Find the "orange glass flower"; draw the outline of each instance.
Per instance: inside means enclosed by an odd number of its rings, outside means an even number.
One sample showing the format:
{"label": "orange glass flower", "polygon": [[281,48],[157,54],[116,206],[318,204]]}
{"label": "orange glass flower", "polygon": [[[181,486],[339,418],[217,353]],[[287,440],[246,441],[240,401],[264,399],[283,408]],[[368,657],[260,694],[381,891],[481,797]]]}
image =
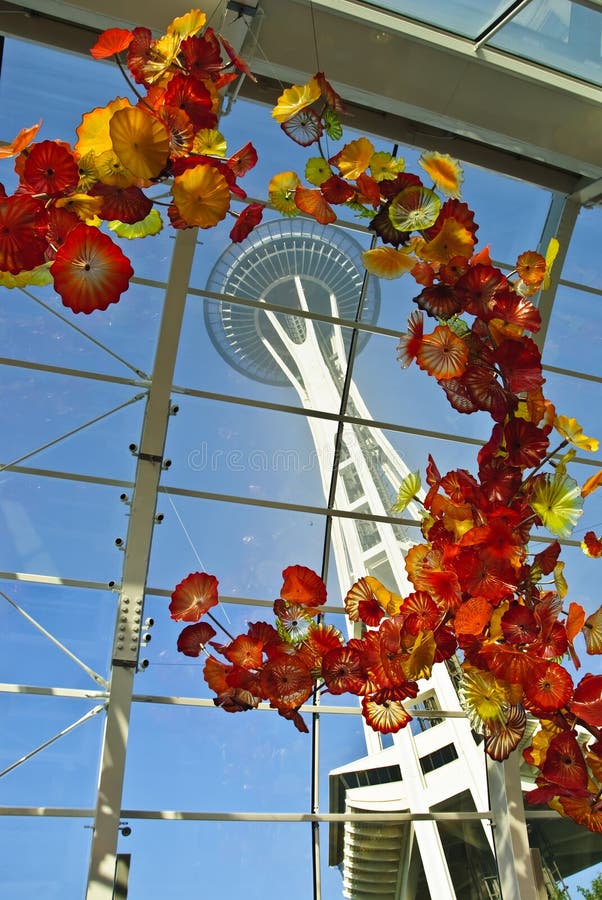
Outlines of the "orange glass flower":
{"label": "orange glass flower", "polygon": [[461,376],[466,366],[468,358],[468,348],[465,342],[460,338],[445,324],[437,327],[432,334],[424,336],[419,347],[416,358],[419,367],[438,379],[447,379]]}
{"label": "orange glass flower", "polygon": [[171,596],[170,609],[171,618],[177,621],[187,621],[196,622],[206,612],[218,604],[218,582],[215,576],[199,572],[191,574],[177,585]]}
{"label": "orange glass flower", "polygon": [[321,578],[312,570],[307,567],[299,565],[295,565],[286,568],[282,574],[284,580],[280,594],[282,598],[290,603],[297,603],[303,606],[313,608],[320,606],[326,602],[326,588]]}

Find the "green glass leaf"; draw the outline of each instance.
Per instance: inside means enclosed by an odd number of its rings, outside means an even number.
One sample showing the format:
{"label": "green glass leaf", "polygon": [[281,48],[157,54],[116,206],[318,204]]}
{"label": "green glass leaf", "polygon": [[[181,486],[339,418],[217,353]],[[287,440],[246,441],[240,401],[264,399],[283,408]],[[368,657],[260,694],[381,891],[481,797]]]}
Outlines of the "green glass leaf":
{"label": "green glass leaf", "polygon": [[331,140],[341,140],[343,133],[343,128],[338,115],[334,110],[327,108],[324,112],[322,119],[326,133]]}
{"label": "green glass leaf", "polygon": [[31,270],[22,271],[15,275],[5,271],[0,272],[0,285],[9,289],[30,286],[43,286],[52,283],[53,278],[49,270],[51,262],[46,262]]}
{"label": "green glass leaf", "polygon": [[448,327],[457,337],[464,338],[471,330],[470,326],[460,317],[453,316],[451,319],[445,320]]}
{"label": "green glass leaf", "polygon": [[568,585],[563,573],[564,572],[565,562],[558,562],[555,567],[553,574],[555,586],[559,597],[562,599],[567,595],[568,589]]}
{"label": "green glass leaf", "polygon": [[312,157],[307,162],[305,170],[305,176],[308,182],[314,186],[318,187],[325,181],[333,175],[333,171],[327,161],[321,157]]}
{"label": "green glass leaf", "polygon": [[349,200],[344,204],[354,211],[358,217],[372,219],[374,215],[374,210],[369,208],[358,202],[353,200]]}
{"label": "green glass leaf", "polygon": [[163,229],[163,222],[159,213],[156,209],[152,209],[150,213],[143,219],[133,224],[127,224],[117,220],[108,221],[108,227],[119,237],[129,239],[141,238],[158,234]]}
{"label": "green glass leaf", "polygon": [[391,508],[391,512],[395,512],[399,513],[403,512],[411,501],[415,499],[421,487],[421,474],[417,471],[407,475],[403,480],[400,486],[396,502]]}

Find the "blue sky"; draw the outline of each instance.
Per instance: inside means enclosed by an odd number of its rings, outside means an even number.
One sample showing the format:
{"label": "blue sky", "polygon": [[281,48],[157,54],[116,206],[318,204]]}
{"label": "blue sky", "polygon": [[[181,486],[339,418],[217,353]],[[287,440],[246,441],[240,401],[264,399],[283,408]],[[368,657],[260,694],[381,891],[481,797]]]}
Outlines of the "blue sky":
{"label": "blue sky", "polygon": [[[309,803],[310,740],[270,713],[228,716],[217,710],[134,704],[124,798],[124,808],[268,811],[307,811]],[[137,822],[119,849],[134,855],[130,886],[131,900],[194,896],[198,891],[229,897],[243,890],[250,900],[266,897],[266,875],[289,900],[305,900],[310,895],[308,825]],[[157,508],[166,518],[155,531],[148,585],[168,591],[199,564],[218,576],[223,594],[272,600],[280,588],[282,567],[297,562],[319,569],[324,521],[318,516],[163,495]],[[0,472],[0,569],[105,583],[119,580],[122,557],[113,540],[126,535],[128,507],[119,500],[120,484],[93,484]],[[170,423],[166,453],[174,462],[163,485],[322,506],[319,470],[312,465],[291,477],[279,468],[250,465],[249,460],[293,449],[308,460],[313,445],[302,417],[182,396],[174,397],[181,411]],[[73,141],[79,114],[128,91],[114,67],[7,40],[0,86],[3,139],[43,116],[42,137]],[[3,459],[7,462],[137,395],[140,387],[2,366]],[[88,819],[14,819],[4,821],[0,860],[7,900],[80,897],[85,882],[90,834]],[[416,369],[400,372],[393,338],[374,335],[356,361],[355,380],[375,419],[480,438],[487,436],[489,423],[481,417],[458,417],[435,385]],[[0,804],[91,807],[94,801],[102,722],[100,714],[0,781]],[[117,595],[105,590],[4,581],[0,587],[99,673],[107,676]],[[19,292],[1,291],[0,312],[7,356],[128,378],[133,372]],[[512,263],[520,251],[535,247],[550,197],[544,191],[470,167],[463,198],[476,210],[481,244],[491,241],[494,258]],[[136,462],[126,449],[139,435],[144,402],[138,401],[103,421],[23,464],[131,482]],[[219,357],[204,332],[201,298],[188,297],[175,381],[179,386],[297,405],[293,389],[263,386],[238,374]],[[162,299],[160,288],[135,283],[116,307],[74,322],[136,368],[151,372]],[[5,634],[0,679],[9,682],[95,689],[91,680],[4,603],[0,603],[0,626]],[[553,317],[544,362],[601,376],[599,297],[562,287]],[[84,714],[94,703],[80,699],[2,695],[5,726],[0,753],[1,768]],[[208,697],[198,662],[185,660],[174,647],[179,628],[168,619],[165,597],[148,596],[146,611],[156,622],[147,655],[151,666],[137,677],[137,693]],[[304,162],[307,154],[282,136],[265,109],[240,102],[222,124],[231,152],[241,147],[252,131],[262,162],[242,183],[251,195],[263,195],[270,175]],[[362,732],[357,716],[322,717],[321,809],[328,811],[327,772],[365,753]],[[583,211],[567,261],[566,278],[593,286],[600,283],[600,212]],[[578,417],[587,432],[601,437],[597,388],[553,375],[548,393],[561,412]],[[442,471],[462,464],[473,468],[473,453],[450,441],[433,442],[392,432],[387,435],[412,468],[423,468],[427,452],[433,452]],[[166,281],[173,236],[167,229],[158,237],[127,245],[138,278]],[[403,281],[381,284],[380,326],[403,331],[414,287]],[[595,564],[571,548],[566,554],[569,585],[591,611],[599,602]],[[201,234],[191,285],[202,289],[214,261],[227,244],[228,224]],[[340,897],[340,875],[326,867],[328,828],[323,826],[323,899]],[[233,631],[266,616],[261,609],[235,605],[226,609]],[[71,320],[50,289],[31,292]],[[602,518],[598,497],[583,522],[599,528]],[[234,450],[247,461],[242,470],[225,464]],[[328,597],[336,603],[339,588],[332,565]],[[0,178],[11,190],[11,167],[4,163]],[[215,465],[198,465],[199,453],[207,452]],[[415,167],[417,151],[406,152],[408,169]]]}

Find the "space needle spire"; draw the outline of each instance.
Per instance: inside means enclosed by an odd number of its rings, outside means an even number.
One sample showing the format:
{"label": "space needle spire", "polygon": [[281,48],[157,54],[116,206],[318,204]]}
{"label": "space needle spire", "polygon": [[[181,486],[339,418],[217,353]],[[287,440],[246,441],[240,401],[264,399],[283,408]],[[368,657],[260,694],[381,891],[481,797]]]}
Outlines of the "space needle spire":
{"label": "space needle spire", "polygon": [[[205,315],[208,332],[216,349],[236,370],[260,382],[294,388],[305,410],[339,411],[352,331],[331,319],[354,320],[364,277],[360,244],[346,232],[302,219],[273,221],[260,225],[242,245],[232,245],[222,253],[209,275],[207,290],[236,299],[206,302]],[[413,590],[406,576],[404,559],[413,542],[402,524],[372,520],[370,516],[388,517],[401,482],[410,471],[381,429],[368,425],[372,418],[356,384],[351,380],[346,413],[354,421],[345,423],[341,447],[335,507],[355,513],[355,517],[333,517],[331,538],[339,583],[344,590],[362,576],[372,575],[393,591],[405,596]],[[488,807],[483,760],[465,718],[418,718],[416,732],[408,727],[393,735],[393,746],[384,748],[381,736],[365,725],[367,770],[377,771],[379,760],[399,768],[399,784],[380,808],[422,814],[458,795],[470,809],[482,810]],[[392,858],[365,874],[366,854],[353,850],[359,827],[345,822],[344,836],[331,842],[331,863],[342,866],[345,897],[364,898],[366,881],[379,884],[378,899],[423,896],[412,892],[421,881],[436,900],[467,896],[457,893],[445,844],[435,821],[395,823],[392,840],[398,847]],[[414,705],[418,708],[461,711],[456,691],[446,665],[436,664],[429,682],[423,684]],[[325,496],[329,495],[337,422],[310,414],[308,418]],[[343,792],[338,812],[379,808],[369,791],[369,779],[362,789]],[[378,281],[370,279],[364,293],[363,322],[376,323],[381,298]],[[479,844],[493,865],[493,844],[489,823],[477,823]],[[408,514],[419,520],[417,504],[409,504]],[[359,337],[358,352],[370,337],[365,331]]]}

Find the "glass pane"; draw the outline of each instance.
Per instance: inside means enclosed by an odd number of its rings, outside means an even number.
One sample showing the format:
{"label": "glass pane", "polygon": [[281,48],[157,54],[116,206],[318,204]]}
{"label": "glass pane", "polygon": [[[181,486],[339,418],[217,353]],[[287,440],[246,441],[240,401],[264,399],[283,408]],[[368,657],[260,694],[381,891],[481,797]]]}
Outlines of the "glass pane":
{"label": "glass pane", "polygon": [[98,582],[119,581],[122,558],[114,543],[114,537],[121,536],[125,539],[127,525],[125,505],[119,501],[119,488],[11,473],[5,473],[3,491],[0,500],[0,519],[3,523],[4,538],[0,546],[0,571],[26,572]]}
{"label": "glass pane", "polygon": [[[302,734],[271,709],[230,715],[219,708],[175,707],[136,703],[132,715],[132,732],[129,746],[123,807],[129,808],[161,808],[212,811],[252,811],[277,812],[306,811],[310,804],[309,789],[311,742],[307,734]],[[155,735],[151,743],[147,740],[150,732]],[[158,776],[150,785],[153,772]]]}
{"label": "glass pane", "polygon": [[556,295],[545,343],[543,358],[544,364],[551,365],[562,368],[575,368],[582,373],[602,377],[602,334],[598,328],[592,328],[592,322],[597,321],[602,297],[595,294],[560,285]]}
{"label": "glass pane", "polygon": [[[163,291],[133,282],[118,304],[113,304],[100,314],[93,314],[83,319],[64,307],[50,286],[45,288],[31,287],[25,297],[20,290],[0,288],[0,324],[7,338],[7,355],[13,358],[136,379],[141,377],[135,370],[145,374],[151,371],[163,297]],[[159,248],[140,242],[123,249],[138,267],[138,259],[144,257],[143,248],[152,255]],[[118,360],[71,328],[70,322],[122,358]],[[68,320],[63,322],[36,302],[36,298]]]}
{"label": "glass pane", "polygon": [[323,539],[324,516],[177,496],[171,498],[177,511],[177,516],[170,503],[166,508],[166,517],[160,527],[155,530],[149,578],[149,584],[172,591],[177,583],[190,572],[201,569],[217,576],[222,594],[275,599],[282,583],[281,572],[289,564],[300,563],[315,569],[321,559]]}
{"label": "glass pane", "polygon": [[[99,755],[105,714],[101,710],[2,777],[2,801],[4,805],[94,808]],[[103,702],[61,697],[0,694],[3,725],[3,738],[0,750],[0,770],[7,768],[79,720]]]}
{"label": "glass pane", "polygon": [[[441,387],[414,364],[403,370],[396,358],[398,340],[374,334],[363,352],[357,356],[353,372],[354,381],[371,417],[377,421],[393,423],[419,429],[456,433],[461,429],[462,436],[480,438],[488,436],[491,420],[484,412],[462,417],[459,425],[459,416],[451,407]],[[348,405],[347,415],[355,415]],[[389,390],[383,390],[383,384],[391,385]],[[406,327],[403,321],[400,325],[400,331]]]}
{"label": "glass pane", "polygon": [[599,290],[602,283],[602,262],[598,250],[602,236],[602,209],[594,207],[590,209],[581,207],[572,235],[562,273],[562,278],[588,286]]}
{"label": "glass pane", "polygon": [[[116,596],[113,592],[71,588],[63,585],[49,585],[7,580],[0,583],[0,590],[98,675],[108,678],[117,603]],[[97,690],[101,689],[88,674],[7,602],[5,597],[0,597],[0,681],[21,684],[52,685]]]}
{"label": "glass pane", "polygon": [[[324,490],[321,477],[320,456],[315,450],[307,420],[302,416],[194,398],[178,400],[180,411],[170,423],[166,455],[173,462],[169,478],[182,488],[319,506],[324,506]],[[324,478],[332,465],[332,453],[327,454],[326,449],[333,447],[336,423],[320,421],[316,427],[324,444]]]}
{"label": "glass pane", "polygon": [[[0,366],[0,414],[7,427],[4,434],[3,465],[22,459],[22,466],[69,472],[78,472],[87,475],[132,480],[135,473],[135,459],[128,451],[128,445],[139,435],[144,408],[144,397],[135,400],[142,392],[133,387],[75,378],[63,374],[42,372],[9,366]],[[55,441],[48,449],[38,449]],[[29,413],[23,417],[24,407]],[[94,418],[100,421],[89,424]]]}
{"label": "glass pane", "polygon": [[501,29],[488,43],[492,46],[596,84],[602,84],[601,48],[602,18],[600,11],[570,0],[534,0],[510,22]]}
{"label": "glass pane", "polygon": [[33,897],[43,897],[49,900],[80,900],[85,895],[90,842],[92,834],[90,824],[85,819],[10,817],[4,817],[0,827],[0,869],[2,873],[2,889],[9,900],[29,900]]}
{"label": "glass pane", "polygon": [[494,19],[510,5],[508,0],[466,0],[462,3],[450,2],[443,0],[433,0],[428,4],[418,3],[414,0],[374,0],[374,2],[362,4],[389,10],[438,27],[469,38],[476,38],[492,19]]}
{"label": "glass pane", "polygon": [[[308,900],[312,895],[311,856],[311,825],[297,823],[219,822],[166,822],[130,820],[132,834],[121,842],[121,850],[132,854],[129,882],[128,900],[146,900],[150,898],[207,896],[228,898],[243,897],[253,900],[264,900],[273,885],[277,895],[282,892],[290,900]],[[334,900],[335,894],[327,899]]]}

